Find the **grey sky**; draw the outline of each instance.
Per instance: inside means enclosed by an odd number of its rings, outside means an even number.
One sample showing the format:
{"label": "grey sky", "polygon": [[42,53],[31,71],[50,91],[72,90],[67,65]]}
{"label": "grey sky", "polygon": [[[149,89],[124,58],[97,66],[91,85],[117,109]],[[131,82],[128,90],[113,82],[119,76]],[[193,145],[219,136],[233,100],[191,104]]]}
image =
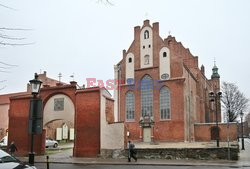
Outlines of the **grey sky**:
{"label": "grey sky", "polygon": [[10,69],[11,73],[0,73],[0,80],[8,80],[5,82],[0,83],[0,88],[6,85],[6,89],[0,90],[0,94],[12,92],[24,91],[29,80],[33,78],[34,72],[47,71],[48,76],[52,78],[58,79],[58,73],[61,72],[63,76],[62,81],[68,82],[71,80],[70,75],[74,73],[76,81],[81,85],[86,82],[86,78],[95,78],[104,80],[113,79],[113,65],[117,63],[122,57],[122,49],[128,49],[133,39],[133,26],[142,25],[144,19],[150,19],[151,23],[156,22],[160,22],[160,33],[163,39],[167,37],[170,30],[172,36],[176,37],[177,41],[181,41],[185,47],[190,49],[191,53],[195,56],[199,56],[199,65],[203,64],[206,69],[206,75],[210,79],[214,57],[216,61],[222,81],[234,82],[238,85],[241,91],[245,93],[248,98],[250,97],[249,79],[250,75],[249,67],[250,67],[249,51],[250,33],[250,1],[246,0],[128,0],[111,0],[115,5],[111,6],[100,3],[96,3],[97,0],[12,0],[7,1],[0,0],[0,3],[11,7],[18,10],[10,10],[6,8],[0,7],[0,27],[28,28],[34,30],[30,31],[9,31],[5,33],[28,38],[22,42],[35,42],[35,44],[27,46],[15,47],[8,46],[0,47],[0,60],[11,64],[15,64],[20,66]]}

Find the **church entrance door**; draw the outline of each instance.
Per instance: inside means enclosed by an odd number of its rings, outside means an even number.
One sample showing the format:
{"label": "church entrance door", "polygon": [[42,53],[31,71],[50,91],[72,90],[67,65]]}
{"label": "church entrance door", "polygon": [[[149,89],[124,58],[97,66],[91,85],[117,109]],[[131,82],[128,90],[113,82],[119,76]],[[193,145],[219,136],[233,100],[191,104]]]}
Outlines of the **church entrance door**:
{"label": "church entrance door", "polygon": [[143,142],[151,142],[151,128],[150,128],[146,127],[148,128],[143,128]]}

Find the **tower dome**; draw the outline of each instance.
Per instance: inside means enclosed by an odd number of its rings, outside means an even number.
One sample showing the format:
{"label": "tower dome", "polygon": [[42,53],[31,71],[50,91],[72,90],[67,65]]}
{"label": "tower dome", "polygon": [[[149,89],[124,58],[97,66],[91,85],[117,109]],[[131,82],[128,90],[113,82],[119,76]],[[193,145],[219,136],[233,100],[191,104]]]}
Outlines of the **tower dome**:
{"label": "tower dome", "polygon": [[211,78],[220,78],[220,75],[218,73],[218,67],[214,64],[213,68],[212,69],[212,73]]}

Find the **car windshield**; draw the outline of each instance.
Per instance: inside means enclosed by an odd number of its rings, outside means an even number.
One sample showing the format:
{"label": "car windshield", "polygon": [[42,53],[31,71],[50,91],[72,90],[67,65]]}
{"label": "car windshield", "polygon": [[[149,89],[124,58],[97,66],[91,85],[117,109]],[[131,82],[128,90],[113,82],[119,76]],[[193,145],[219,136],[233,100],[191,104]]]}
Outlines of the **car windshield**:
{"label": "car windshield", "polygon": [[4,156],[0,158],[0,163],[4,163],[13,162],[19,162],[17,159],[11,156]]}

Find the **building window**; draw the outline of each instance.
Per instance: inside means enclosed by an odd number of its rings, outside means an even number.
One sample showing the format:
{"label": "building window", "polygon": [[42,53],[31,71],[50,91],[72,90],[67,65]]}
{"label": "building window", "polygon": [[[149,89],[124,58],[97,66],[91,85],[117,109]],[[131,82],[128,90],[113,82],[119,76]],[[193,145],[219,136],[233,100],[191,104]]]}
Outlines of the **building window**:
{"label": "building window", "polygon": [[162,89],[161,87],[160,94],[160,115],[161,119],[170,119],[170,93],[168,88],[167,87],[163,87]]}
{"label": "building window", "polygon": [[144,65],[148,65],[149,63],[149,55],[145,55],[144,58]]}
{"label": "building window", "polygon": [[64,109],[64,98],[55,98],[54,101],[54,111],[63,111]]}
{"label": "building window", "polygon": [[145,49],[145,46],[143,44],[143,49]]}
{"label": "building window", "polygon": [[126,98],[126,119],[129,120],[133,120],[134,118],[134,109],[135,111],[134,104],[134,96],[133,92],[129,91],[128,93],[127,91]]}
{"label": "building window", "polygon": [[151,45],[148,45],[149,48],[151,48]]}
{"label": "building window", "polygon": [[130,64],[132,62],[132,58],[130,57],[128,61],[129,61]]}
{"label": "building window", "polygon": [[149,37],[149,31],[147,29],[144,33],[144,39],[148,39]]}
{"label": "building window", "polygon": [[165,52],[163,52],[163,57],[167,57],[167,53]]}
{"label": "building window", "polygon": [[153,86],[154,84],[152,79],[149,75],[145,75],[141,81],[140,89],[141,91],[141,116],[144,117],[146,115],[153,116]]}

